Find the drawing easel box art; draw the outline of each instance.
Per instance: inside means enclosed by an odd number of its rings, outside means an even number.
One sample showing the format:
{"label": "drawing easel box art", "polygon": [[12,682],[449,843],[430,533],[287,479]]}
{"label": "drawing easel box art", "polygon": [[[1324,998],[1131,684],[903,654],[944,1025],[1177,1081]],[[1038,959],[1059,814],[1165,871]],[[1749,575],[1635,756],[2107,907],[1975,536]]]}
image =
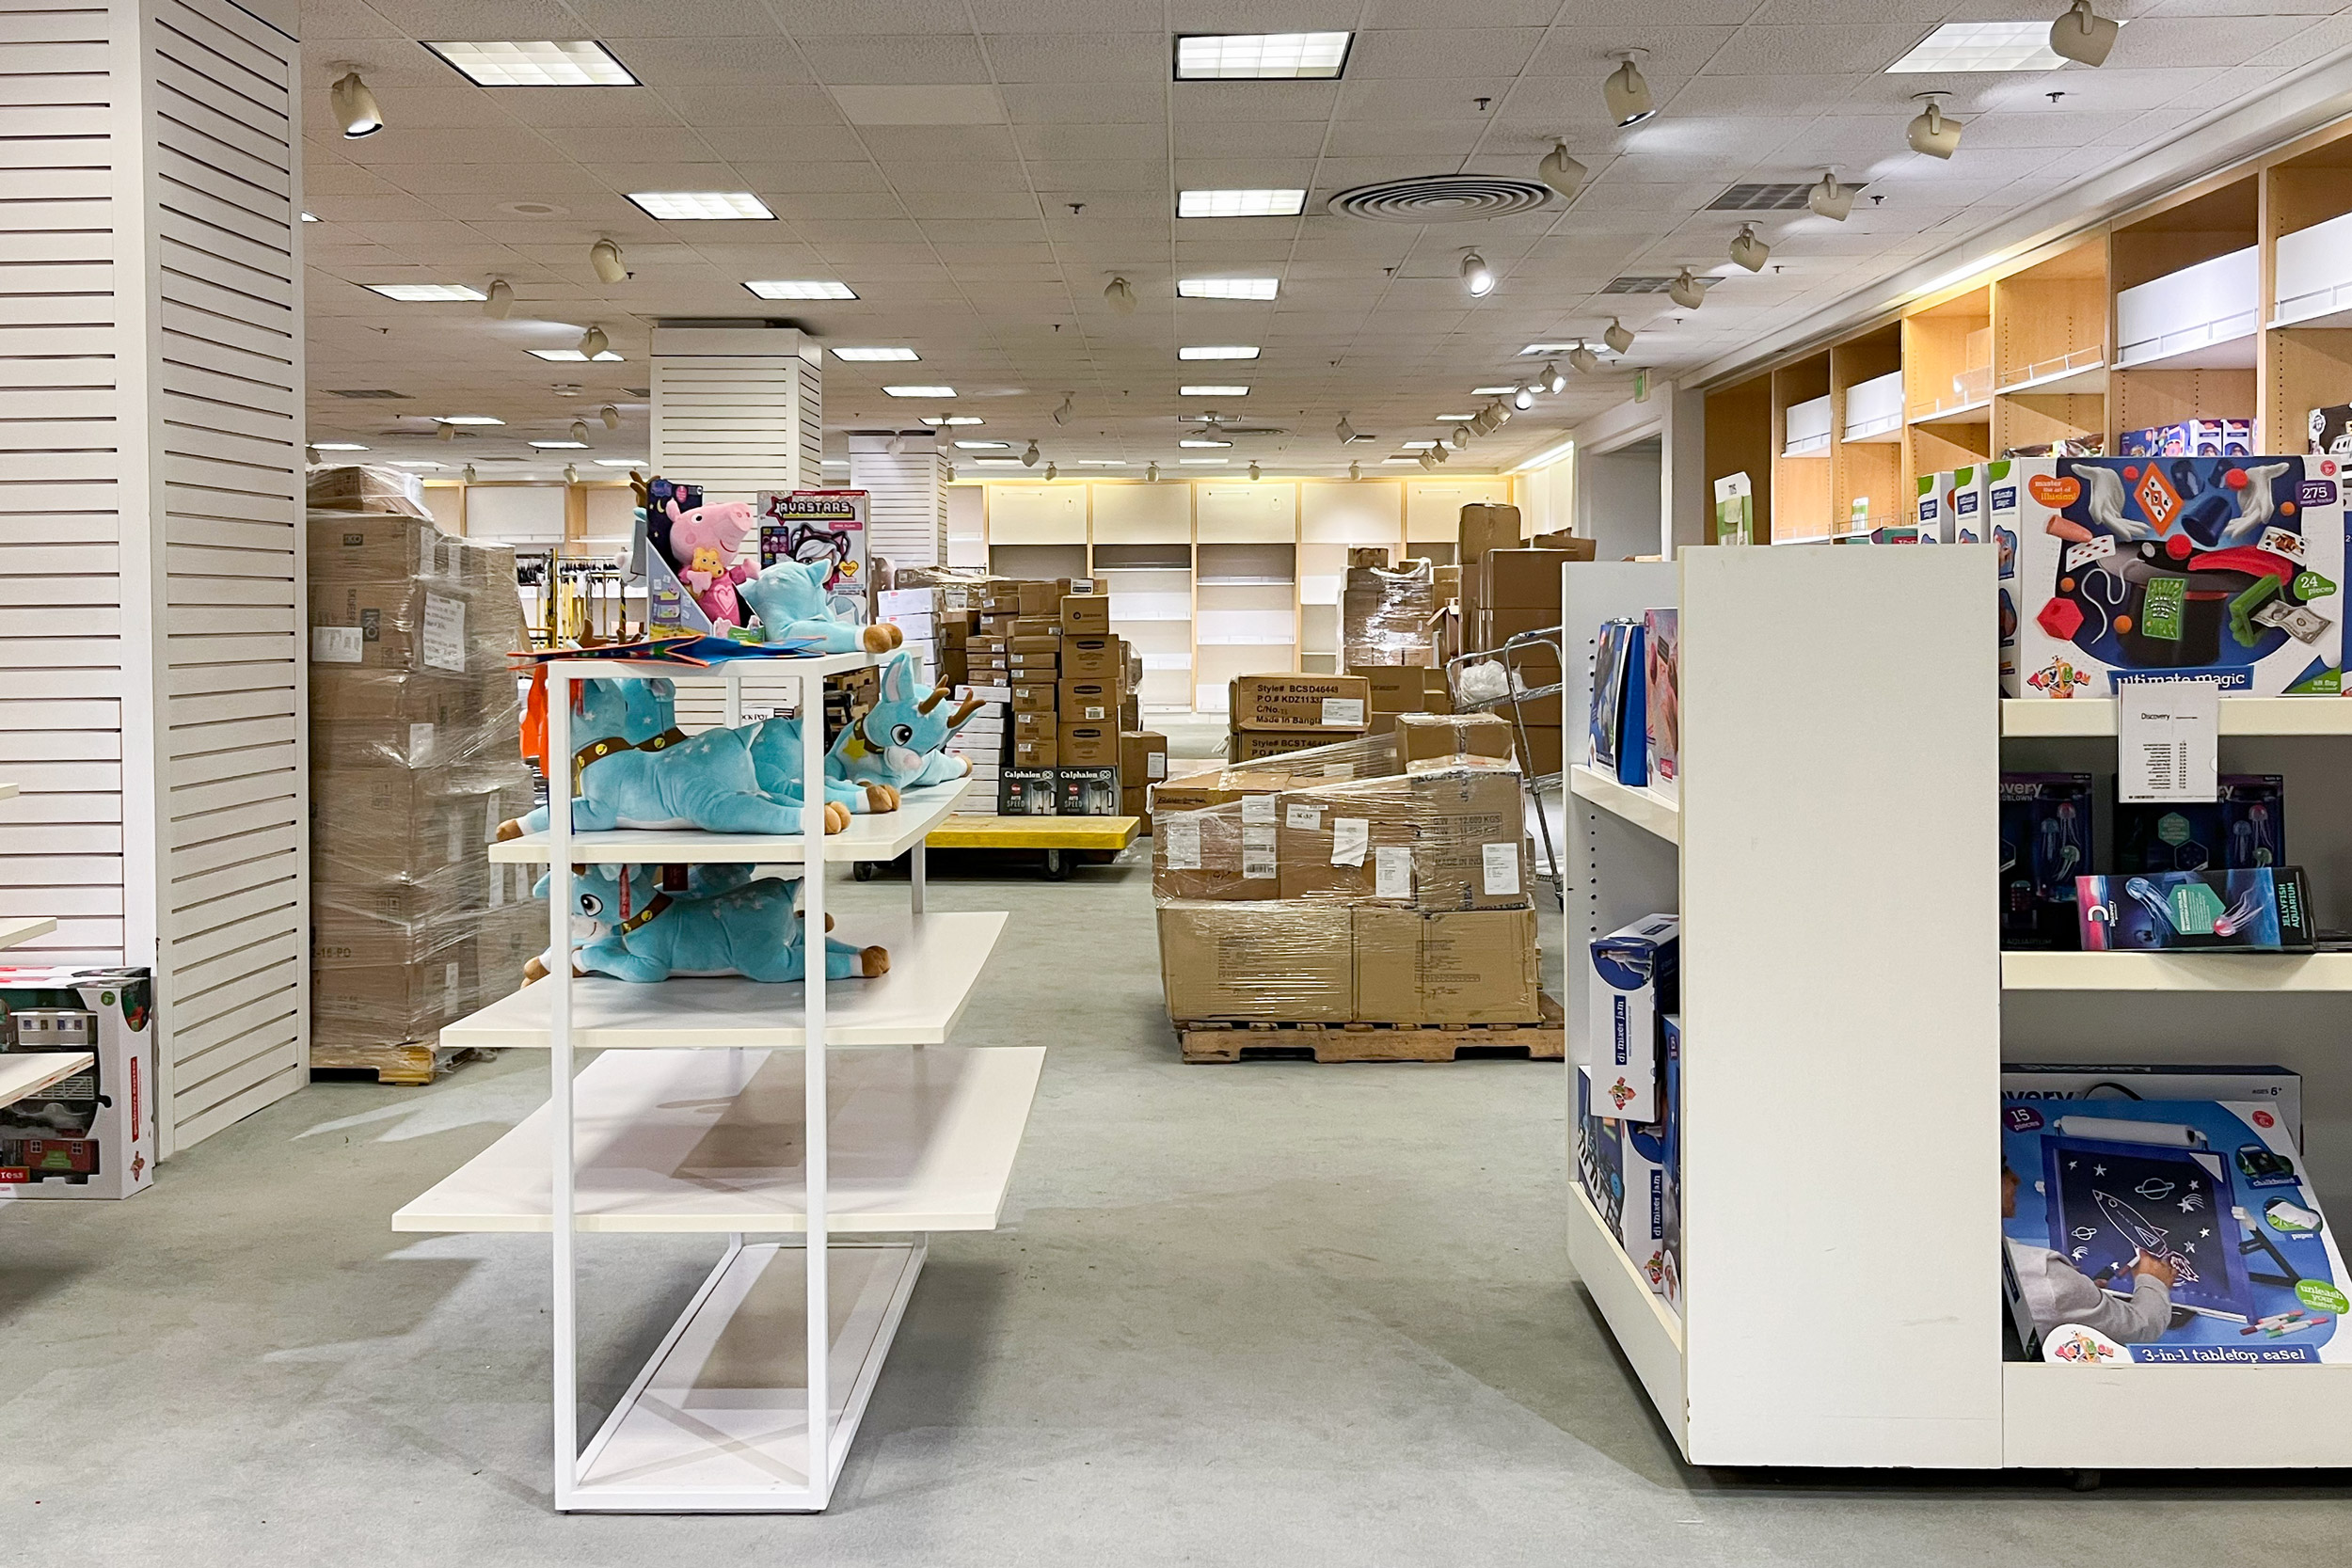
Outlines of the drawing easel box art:
{"label": "drawing easel box art", "polygon": [[2054,1363],[2094,1365],[2352,1362],[2352,1340],[2338,1332],[2346,1307],[2344,1266],[2315,1194],[2303,1177],[2301,1156],[2276,1107],[2260,1101],[2058,1101],[2009,1097],[2002,1100],[2005,1294],[2026,1353]]}

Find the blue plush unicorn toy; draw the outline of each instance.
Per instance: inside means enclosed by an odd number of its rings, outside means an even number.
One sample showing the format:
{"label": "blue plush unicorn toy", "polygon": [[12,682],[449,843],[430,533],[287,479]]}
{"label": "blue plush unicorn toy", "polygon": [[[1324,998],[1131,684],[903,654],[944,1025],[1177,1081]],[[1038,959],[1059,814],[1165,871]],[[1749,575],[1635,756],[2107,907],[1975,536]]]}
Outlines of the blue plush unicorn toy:
{"label": "blue plush unicorn toy", "polygon": [[[942,749],[984,704],[970,700],[951,712],[942,710],[950,691],[944,686],[921,692],[918,662],[913,655],[901,654],[883,666],[877,705],[841,732],[826,756],[827,800],[859,815],[898,810],[900,792],[965,777],[972,769],[968,759]],[[772,795],[797,789],[805,757],[798,719],[771,719],[752,726],[750,748],[761,787]]]}
{"label": "blue plush unicorn toy", "polygon": [[[671,682],[592,679],[576,686],[575,750],[570,768],[574,831],[697,829],[711,832],[789,835],[801,832],[802,815],[797,788],[786,800],[762,792],[744,729],[715,729],[689,737],[675,723],[675,689]],[[500,827],[501,839],[547,829],[548,817],[545,807]],[[825,813],[828,833],[847,828],[850,812],[828,800]]]}
{"label": "blue plush unicorn toy", "polygon": [[[653,983],[670,978],[740,975],[762,982],[787,982],[806,977],[805,923],[794,907],[793,882],[776,879],[755,880],[707,895],[663,892],[653,865],[574,867],[574,920],[591,928],[578,946],[575,972],[598,973],[631,982]],[[889,953],[880,945],[857,948],[827,937],[824,962],[827,979],[880,976],[889,970]],[[547,972],[536,959],[525,972],[533,980]],[[542,878],[539,890],[544,897],[551,879]]]}
{"label": "blue plush unicorn toy", "polygon": [[826,653],[866,652],[882,653],[900,646],[904,636],[898,627],[886,622],[861,626],[834,619],[825,587],[834,566],[830,558],[811,563],[789,560],[774,562],[737,590],[740,601],[750,607],[765,635],[772,640],[800,636],[818,640]]}

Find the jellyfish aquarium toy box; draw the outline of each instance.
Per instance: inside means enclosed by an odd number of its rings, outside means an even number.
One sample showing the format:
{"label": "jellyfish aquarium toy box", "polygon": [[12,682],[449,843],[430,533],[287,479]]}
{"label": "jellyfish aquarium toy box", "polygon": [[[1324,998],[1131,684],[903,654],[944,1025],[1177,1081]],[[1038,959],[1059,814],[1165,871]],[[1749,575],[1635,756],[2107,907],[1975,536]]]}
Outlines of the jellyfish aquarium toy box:
{"label": "jellyfish aquarium toy box", "polygon": [[2174,951],[2310,952],[2317,945],[2305,876],[2298,867],[2285,866],[2256,869],[2149,872],[2080,877],[2075,880],[2081,947],[2087,951],[2145,952]]}
{"label": "jellyfish aquarium toy box", "polygon": [[2336,693],[2342,660],[2345,542],[2339,464],[2333,457],[2284,456],[2035,459],[2015,462],[1992,500],[2005,594],[2003,680],[2008,696],[2112,698],[2115,675],[2212,677],[2230,694]]}

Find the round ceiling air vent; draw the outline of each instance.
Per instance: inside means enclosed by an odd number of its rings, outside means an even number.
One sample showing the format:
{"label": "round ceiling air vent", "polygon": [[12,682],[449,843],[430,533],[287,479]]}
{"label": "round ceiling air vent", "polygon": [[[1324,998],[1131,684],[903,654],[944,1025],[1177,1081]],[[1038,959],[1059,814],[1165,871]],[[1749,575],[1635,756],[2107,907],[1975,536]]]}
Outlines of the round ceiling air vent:
{"label": "round ceiling air vent", "polygon": [[1335,194],[1326,204],[1331,214],[1373,221],[1424,224],[1496,218],[1546,207],[1554,196],[1550,188],[1537,182],[1497,176],[1465,174],[1430,176],[1366,184]]}

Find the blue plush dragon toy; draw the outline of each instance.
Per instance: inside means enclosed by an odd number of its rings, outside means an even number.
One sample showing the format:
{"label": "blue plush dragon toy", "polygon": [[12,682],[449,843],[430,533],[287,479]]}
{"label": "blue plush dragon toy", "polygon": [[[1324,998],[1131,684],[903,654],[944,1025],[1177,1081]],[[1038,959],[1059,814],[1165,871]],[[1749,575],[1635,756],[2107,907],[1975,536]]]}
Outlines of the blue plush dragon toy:
{"label": "blue plush dragon toy", "polygon": [[[943,708],[951,692],[943,686],[922,690],[919,661],[904,653],[883,666],[876,705],[840,733],[825,759],[828,778],[850,786],[884,787],[895,793],[965,778],[972,770],[969,759],[943,749],[985,703],[969,699],[950,712]],[[755,761],[760,757],[761,742],[754,740]],[[769,774],[764,761],[759,768],[763,781]]]}
{"label": "blue plush dragon toy", "polygon": [[[787,982],[806,977],[805,924],[794,906],[794,882],[781,879],[747,880],[749,867],[701,867],[684,892],[664,892],[653,865],[574,867],[574,920],[590,930],[576,942],[575,972],[602,974],[631,982],[653,983],[674,977],[740,975],[762,982]],[[889,971],[889,954],[881,946],[858,947],[826,937],[824,961],[827,979],[879,977]],[[533,981],[548,973],[545,962],[533,959],[525,975]],[[552,879],[542,877],[537,891],[546,897]]]}
{"label": "blue plush dragon toy", "polygon": [[902,644],[903,633],[888,622],[862,626],[834,619],[824,587],[834,568],[831,559],[819,562],[777,561],[738,588],[739,598],[752,610],[765,635],[772,641],[787,637],[814,639],[826,653],[887,652]]}

